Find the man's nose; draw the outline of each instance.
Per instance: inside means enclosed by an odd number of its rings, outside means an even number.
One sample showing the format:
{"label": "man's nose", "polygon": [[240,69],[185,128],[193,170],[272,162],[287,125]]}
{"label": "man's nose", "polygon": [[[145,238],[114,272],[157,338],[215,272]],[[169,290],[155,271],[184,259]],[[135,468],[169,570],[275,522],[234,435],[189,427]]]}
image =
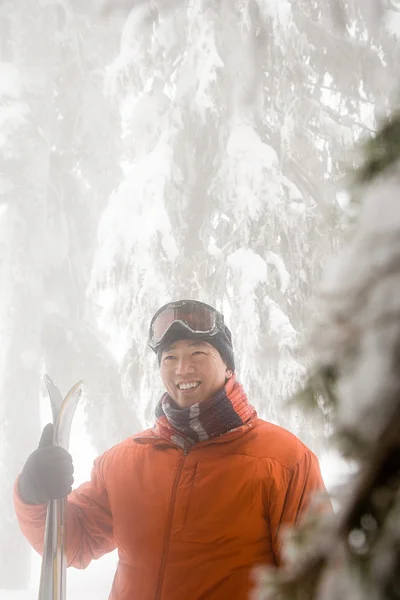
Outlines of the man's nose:
{"label": "man's nose", "polygon": [[176,370],[177,374],[182,375],[188,374],[192,373],[194,369],[193,364],[191,357],[179,357],[176,364]]}

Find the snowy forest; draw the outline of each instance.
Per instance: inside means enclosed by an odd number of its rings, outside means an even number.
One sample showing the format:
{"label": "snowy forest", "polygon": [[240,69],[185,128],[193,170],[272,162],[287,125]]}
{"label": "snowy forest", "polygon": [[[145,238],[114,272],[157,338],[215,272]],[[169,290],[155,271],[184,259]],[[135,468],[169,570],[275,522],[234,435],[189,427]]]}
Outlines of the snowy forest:
{"label": "snowy forest", "polygon": [[[400,325],[398,248],[400,231],[399,188],[400,0],[85,0],[3,0],[0,13],[0,591],[28,588],[31,570],[31,550],[19,532],[12,503],[13,484],[28,455],[37,445],[42,427],[41,406],[46,397],[42,376],[48,372],[64,393],[78,380],[85,379],[84,411],[87,439],[98,453],[153,423],[154,409],[162,391],[156,359],[147,344],[150,318],[164,302],[191,297],[211,304],[224,313],[233,335],[238,375],[260,416],[292,431],[319,456],[331,445],[333,432],[346,460],[369,466],[388,423],[396,425],[386,455],[360,480],[358,496],[342,499],[347,511],[338,523],[312,524],[298,543],[312,546],[296,572],[277,582],[272,574],[261,574],[260,598],[395,598],[400,596],[400,581],[386,583],[399,561],[399,487],[394,485],[394,447],[400,448],[399,383],[395,377]],[[348,566],[342,589],[336,588],[330,570],[321,593],[314,590],[317,576],[335,560],[340,567],[353,547],[361,573],[370,550],[366,541],[385,522],[382,515],[362,521],[348,547],[338,541],[338,554],[330,557],[321,537],[347,538],[358,515],[354,497],[368,505],[360,490],[370,489],[382,464],[391,477],[392,495],[383,502],[386,511],[395,506],[388,528],[391,542],[377,541],[389,557],[384,566],[375,557],[376,589],[353,590]]]}

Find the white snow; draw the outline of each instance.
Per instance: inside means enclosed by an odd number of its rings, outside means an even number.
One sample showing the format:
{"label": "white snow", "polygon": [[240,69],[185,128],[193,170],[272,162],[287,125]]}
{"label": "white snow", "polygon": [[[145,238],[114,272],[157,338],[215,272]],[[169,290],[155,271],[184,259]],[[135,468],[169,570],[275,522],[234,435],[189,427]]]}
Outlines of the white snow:
{"label": "white snow", "polygon": [[7,148],[9,135],[11,135],[23,126],[26,122],[27,117],[29,113],[29,108],[27,104],[16,100],[12,105],[2,105],[0,112],[0,149],[9,156],[11,151]]}
{"label": "white snow", "polygon": [[[319,112],[319,120],[321,125],[321,129],[328,132],[331,139],[343,143],[344,146],[350,146],[355,142],[356,136],[351,126],[340,123],[340,115],[335,119],[327,112],[322,109]],[[334,104],[333,96],[329,96],[329,103],[330,105]]]}
{"label": "white snow", "polygon": [[219,69],[224,65],[218,52],[215,41],[216,31],[215,22],[218,17],[212,8],[205,10],[201,3],[191,3],[188,13],[189,20],[188,33],[188,46],[179,68],[179,79],[177,71],[173,80],[175,84],[175,100],[178,104],[186,100],[194,103],[199,115],[205,120],[208,109],[214,109],[214,100],[211,90]]}
{"label": "white snow", "polygon": [[383,23],[385,28],[389,33],[400,37],[400,12],[392,10],[386,10],[384,15],[384,19]]}
{"label": "white snow", "polygon": [[32,589],[30,590],[20,590],[16,591],[8,590],[0,590],[0,600],[37,600],[38,596],[37,590]]}
{"label": "white snow", "polygon": [[228,154],[236,157],[242,155],[262,163],[263,168],[272,169],[278,167],[278,158],[275,150],[270,146],[261,141],[260,137],[251,125],[241,121],[239,121],[233,129],[229,138],[227,149]]}
{"label": "white snow", "polygon": [[19,69],[15,64],[6,62],[0,62],[0,148],[3,154],[7,157],[12,155],[13,151],[10,146],[10,136],[22,126],[26,123],[26,119],[29,113],[29,108],[27,104],[20,99],[22,91],[22,84]]}
{"label": "white snow", "polygon": [[290,275],[288,271],[282,258],[278,255],[271,251],[267,251],[265,258],[266,263],[272,265],[276,270],[279,276],[280,282],[280,291],[284,294],[286,293],[290,282]]}
{"label": "white snow", "polygon": [[243,297],[252,292],[259,284],[266,281],[268,274],[268,269],[266,264],[262,257],[249,248],[239,248],[228,256],[227,260],[227,264],[241,282],[241,288],[239,292]]}
{"label": "white snow", "polygon": [[276,20],[283,29],[288,27],[291,22],[291,17],[292,9],[291,4],[289,0],[262,0],[260,3],[260,8],[264,16],[268,16]]}
{"label": "white snow", "polygon": [[[108,599],[117,562],[116,552],[95,561],[94,560],[86,570],[80,570],[72,568],[67,570],[67,600],[76,600],[80,599],[91,600],[108,600]],[[0,600],[37,600],[40,577],[40,557],[37,553],[32,553],[32,574],[29,589],[16,591],[6,590],[0,590]]]}
{"label": "white snow", "polygon": [[285,347],[295,349],[297,345],[297,333],[286,314],[282,310],[279,305],[268,297],[265,297],[264,301],[269,310],[269,318],[270,332],[276,339],[279,348],[281,349]]}
{"label": "white snow", "polygon": [[398,175],[394,172],[384,180],[379,178],[372,183],[364,193],[357,229],[350,244],[326,275],[322,288],[323,312],[318,330],[323,330],[323,335],[314,335],[314,348],[322,363],[337,364],[341,375],[338,385],[339,408],[337,421],[348,430],[356,430],[358,435],[369,441],[376,435],[391,406],[392,393],[396,388],[397,372],[393,370],[393,357],[398,338],[398,317],[400,313],[398,255],[400,244],[400,223],[398,207]]}
{"label": "white snow", "polygon": [[[125,178],[116,193],[112,195],[101,220],[98,232],[98,249],[93,266],[88,294],[95,302],[97,309],[97,316],[100,327],[110,339],[110,348],[119,361],[129,347],[130,333],[128,328],[121,328],[115,318],[116,310],[128,318],[131,304],[131,288],[136,285],[137,292],[143,295],[153,293],[158,297],[160,284],[155,273],[156,267],[152,253],[157,240],[160,240],[162,250],[169,262],[174,263],[179,254],[168,214],[164,203],[165,187],[170,177],[171,159],[171,149],[168,136],[162,135],[156,147],[133,164],[126,173]],[[133,259],[137,281],[133,276],[128,282],[117,268],[122,259],[128,266]]]}
{"label": "white snow", "polygon": [[272,146],[262,141],[252,123],[240,118],[235,118],[232,123],[226,148],[221,166],[211,187],[211,193],[217,195],[226,210],[238,224],[243,225],[248,222],[266,218],[267,213],[278,214],[285,199],[277,153]]}
{"label": "white snow", "polygon": [[20,97],[22,90],[22,84],[19,70],[16,64],[7,62],[0,62],[0,98],[5,97],[14,99],[18,99]]}
{"label": "white snow", "polygon": [[336,193],[336,200],[341,209],[345,212],[347,212],[351,203],[351,196],[347,190],[338,190]]}
{"label": "white snow", "polygon": [[325,451],[319,459],[321,471],[326,487],[329,493],[334,494],[337,489],[345,484],[351,478],[355,471],[355,465],[345,460],[335,448],[331,448],[330,450]]}

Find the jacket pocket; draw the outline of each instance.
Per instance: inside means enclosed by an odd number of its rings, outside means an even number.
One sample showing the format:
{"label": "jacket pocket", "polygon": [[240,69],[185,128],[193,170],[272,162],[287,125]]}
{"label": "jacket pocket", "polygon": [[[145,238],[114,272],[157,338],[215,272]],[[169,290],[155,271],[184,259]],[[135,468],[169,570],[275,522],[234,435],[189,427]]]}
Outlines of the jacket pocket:
{"label": "jacket pocket", "polygon": [[180,536],[182,540],[208,544],[227,544],[245,540],[261,533],[261,528],[265,527],[264,521],[262,517],[262,506],[257,506],[257,500],[254,493],[254,484],[256,461],[251,457],[239,455],[223,455],[211,460],[198,461],[191,487]]}

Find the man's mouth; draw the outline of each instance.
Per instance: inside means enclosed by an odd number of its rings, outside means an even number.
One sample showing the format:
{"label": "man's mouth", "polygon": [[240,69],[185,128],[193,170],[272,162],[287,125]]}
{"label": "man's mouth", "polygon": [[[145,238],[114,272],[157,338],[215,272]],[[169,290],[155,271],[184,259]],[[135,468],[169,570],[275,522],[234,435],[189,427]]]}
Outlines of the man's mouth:
{"label": "man's mouth", "polygon": [[183,383],[183,382],[177,384],[178,389],[181,391],[190,391],[195,389],[199,386],[201,382],[197,381],[194,381],[192,382]]}

